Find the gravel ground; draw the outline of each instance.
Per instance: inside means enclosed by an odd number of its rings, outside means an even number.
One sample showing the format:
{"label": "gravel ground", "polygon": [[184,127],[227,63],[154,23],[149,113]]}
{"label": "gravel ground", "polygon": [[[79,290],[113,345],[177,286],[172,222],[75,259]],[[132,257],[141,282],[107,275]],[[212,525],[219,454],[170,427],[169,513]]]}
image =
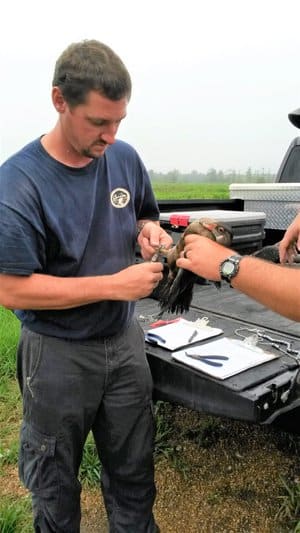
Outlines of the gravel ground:
{"label": "gravel ground", "polygon": [[[176,432],[180,437],[175,444],[176,454],[159,460],[156,466],[157,497],[154,512],[162,533],[281,533],[292,531],[287,524],[279,520],[277,515],[281,505],[280,496],[284,493],[281,478],[288,480],[298,480],[300,473],[294,439],[300,444],[299,437],[291,437],[275,429],[258,427],[240,422],[209,417],[179,407],[174,411]],[[82,533],[103,533],[107,531],[106,519],[102,499],[96,490],[83,490],[83,510]]]}
{"label": "gravel ground", "polygon": [[[300,468],[299,464],[300,436],[293,436],[273,428],[250,425],[240,422],[206,416],[181,408],[175,408],[172,412],[174,431],[164,450],[167,457],[160,458],[156,464],[156,477],[157,495],[154,512],[162,533],[291,533],[293,530],[287,520],[283,520],[277,516],[283,500],[279,500],[285,493],[282,483],[282,478],[289,483],[300,483]],[[88,489],[84,486],[82,496],[82,524],[81,533],[107,533],[107,522],[102,498],[98,489]],[[0,482],[0,498],[11,495],[22,497],[26,492],[18,480],[17,470],[14,465],[8,465],[2,472]]]}

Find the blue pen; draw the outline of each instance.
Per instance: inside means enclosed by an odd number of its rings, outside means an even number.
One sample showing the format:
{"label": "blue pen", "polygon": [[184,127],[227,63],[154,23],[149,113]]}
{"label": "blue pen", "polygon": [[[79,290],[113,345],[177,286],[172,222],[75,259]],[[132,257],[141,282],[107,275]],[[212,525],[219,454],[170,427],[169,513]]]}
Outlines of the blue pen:
{"label": "blue pen", "polygon": [[189,338],[188,341],[188,343],[191,343],[196,337],[198,333],[197,329],[196,331],[195,329]]}

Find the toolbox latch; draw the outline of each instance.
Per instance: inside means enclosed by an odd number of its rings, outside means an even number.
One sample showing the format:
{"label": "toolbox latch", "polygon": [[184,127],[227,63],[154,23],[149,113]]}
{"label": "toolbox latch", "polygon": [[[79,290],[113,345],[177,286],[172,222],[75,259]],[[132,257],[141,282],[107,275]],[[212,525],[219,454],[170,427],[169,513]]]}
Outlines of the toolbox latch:
{"label": "toolbox latch", "polygon": [[189,224],[190,219],[190,215],[178,214],[171,214],[170,217],[170,224],[177,227],[182,226],[187,227]]}

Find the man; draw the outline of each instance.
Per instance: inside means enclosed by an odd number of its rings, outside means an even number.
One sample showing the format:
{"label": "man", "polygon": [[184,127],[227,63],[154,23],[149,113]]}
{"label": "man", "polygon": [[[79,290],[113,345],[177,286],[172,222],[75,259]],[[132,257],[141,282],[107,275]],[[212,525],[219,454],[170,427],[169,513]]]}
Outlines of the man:
{"label": "man", "polygon": [[52,100],[59,118],[52,131],[27,145],[2,165],[0,183],[0,304],[15,311],[23,324],[18,351],[18,377],[23,399],[23,421],[20,440],[20,477],[32,494],[35,532],[77,533],[80,529],[80,484],[77,477],[87,434],[92,430],[102,465],[102,488],[111,533],[152,533],[157,530],[152,511],[155,494],[153,470],[153,446],[152,381],[145,354],[143,333],[134,316],[134,301],[150,294],[162,278],[162,265],[158,262],[135,263],[136,237],[144,259],[149,261],[159,246],[170,247],[171,239],[159,226],[159,212],[145,167],[133,148],[115,138],[120,123],[125,117],[131,91],[130,76],[122,61],[109,47],[95,40],[88,40],[70,45],[57,60],[53,79]]}
{"label": "man", "polygon": [[[188,235],[185,239],[184,255],[177,260],[177,266],[191,271],[207,279],[215,281],[226,280],[235,288],[261,303],[272,310],[295,321],[300,321],[300,269],[274,264],[252,256],[240,256],[217,243],[206,238],[196,235]],[[279,246],[281,263],[287,261],[291,262],[295,254],[300,247],[300,213],[287,230]]]}

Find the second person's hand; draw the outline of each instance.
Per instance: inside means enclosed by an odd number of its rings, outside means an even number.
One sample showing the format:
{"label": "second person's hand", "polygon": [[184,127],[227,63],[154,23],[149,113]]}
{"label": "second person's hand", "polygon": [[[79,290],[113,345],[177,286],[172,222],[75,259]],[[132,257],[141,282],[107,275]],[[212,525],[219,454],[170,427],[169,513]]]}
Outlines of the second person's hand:
{"label": "second person's hand", "polygon": [[219,267],[222,261],[235,253],[234,251],[206,237],[195,235],[187,235],[185,238],[185,242],[184,251],[181,256],[176,262],[177,266],[184,269],[189,270],[200,276],[212,281],[220,281],[220,276]]}
{"label": "second person's hand", "polygon": [[300,249],[300,212],[287,229],[282,240],[279,242],[279,246],[280,262],[283,263],[288,262],[292,262]]}

